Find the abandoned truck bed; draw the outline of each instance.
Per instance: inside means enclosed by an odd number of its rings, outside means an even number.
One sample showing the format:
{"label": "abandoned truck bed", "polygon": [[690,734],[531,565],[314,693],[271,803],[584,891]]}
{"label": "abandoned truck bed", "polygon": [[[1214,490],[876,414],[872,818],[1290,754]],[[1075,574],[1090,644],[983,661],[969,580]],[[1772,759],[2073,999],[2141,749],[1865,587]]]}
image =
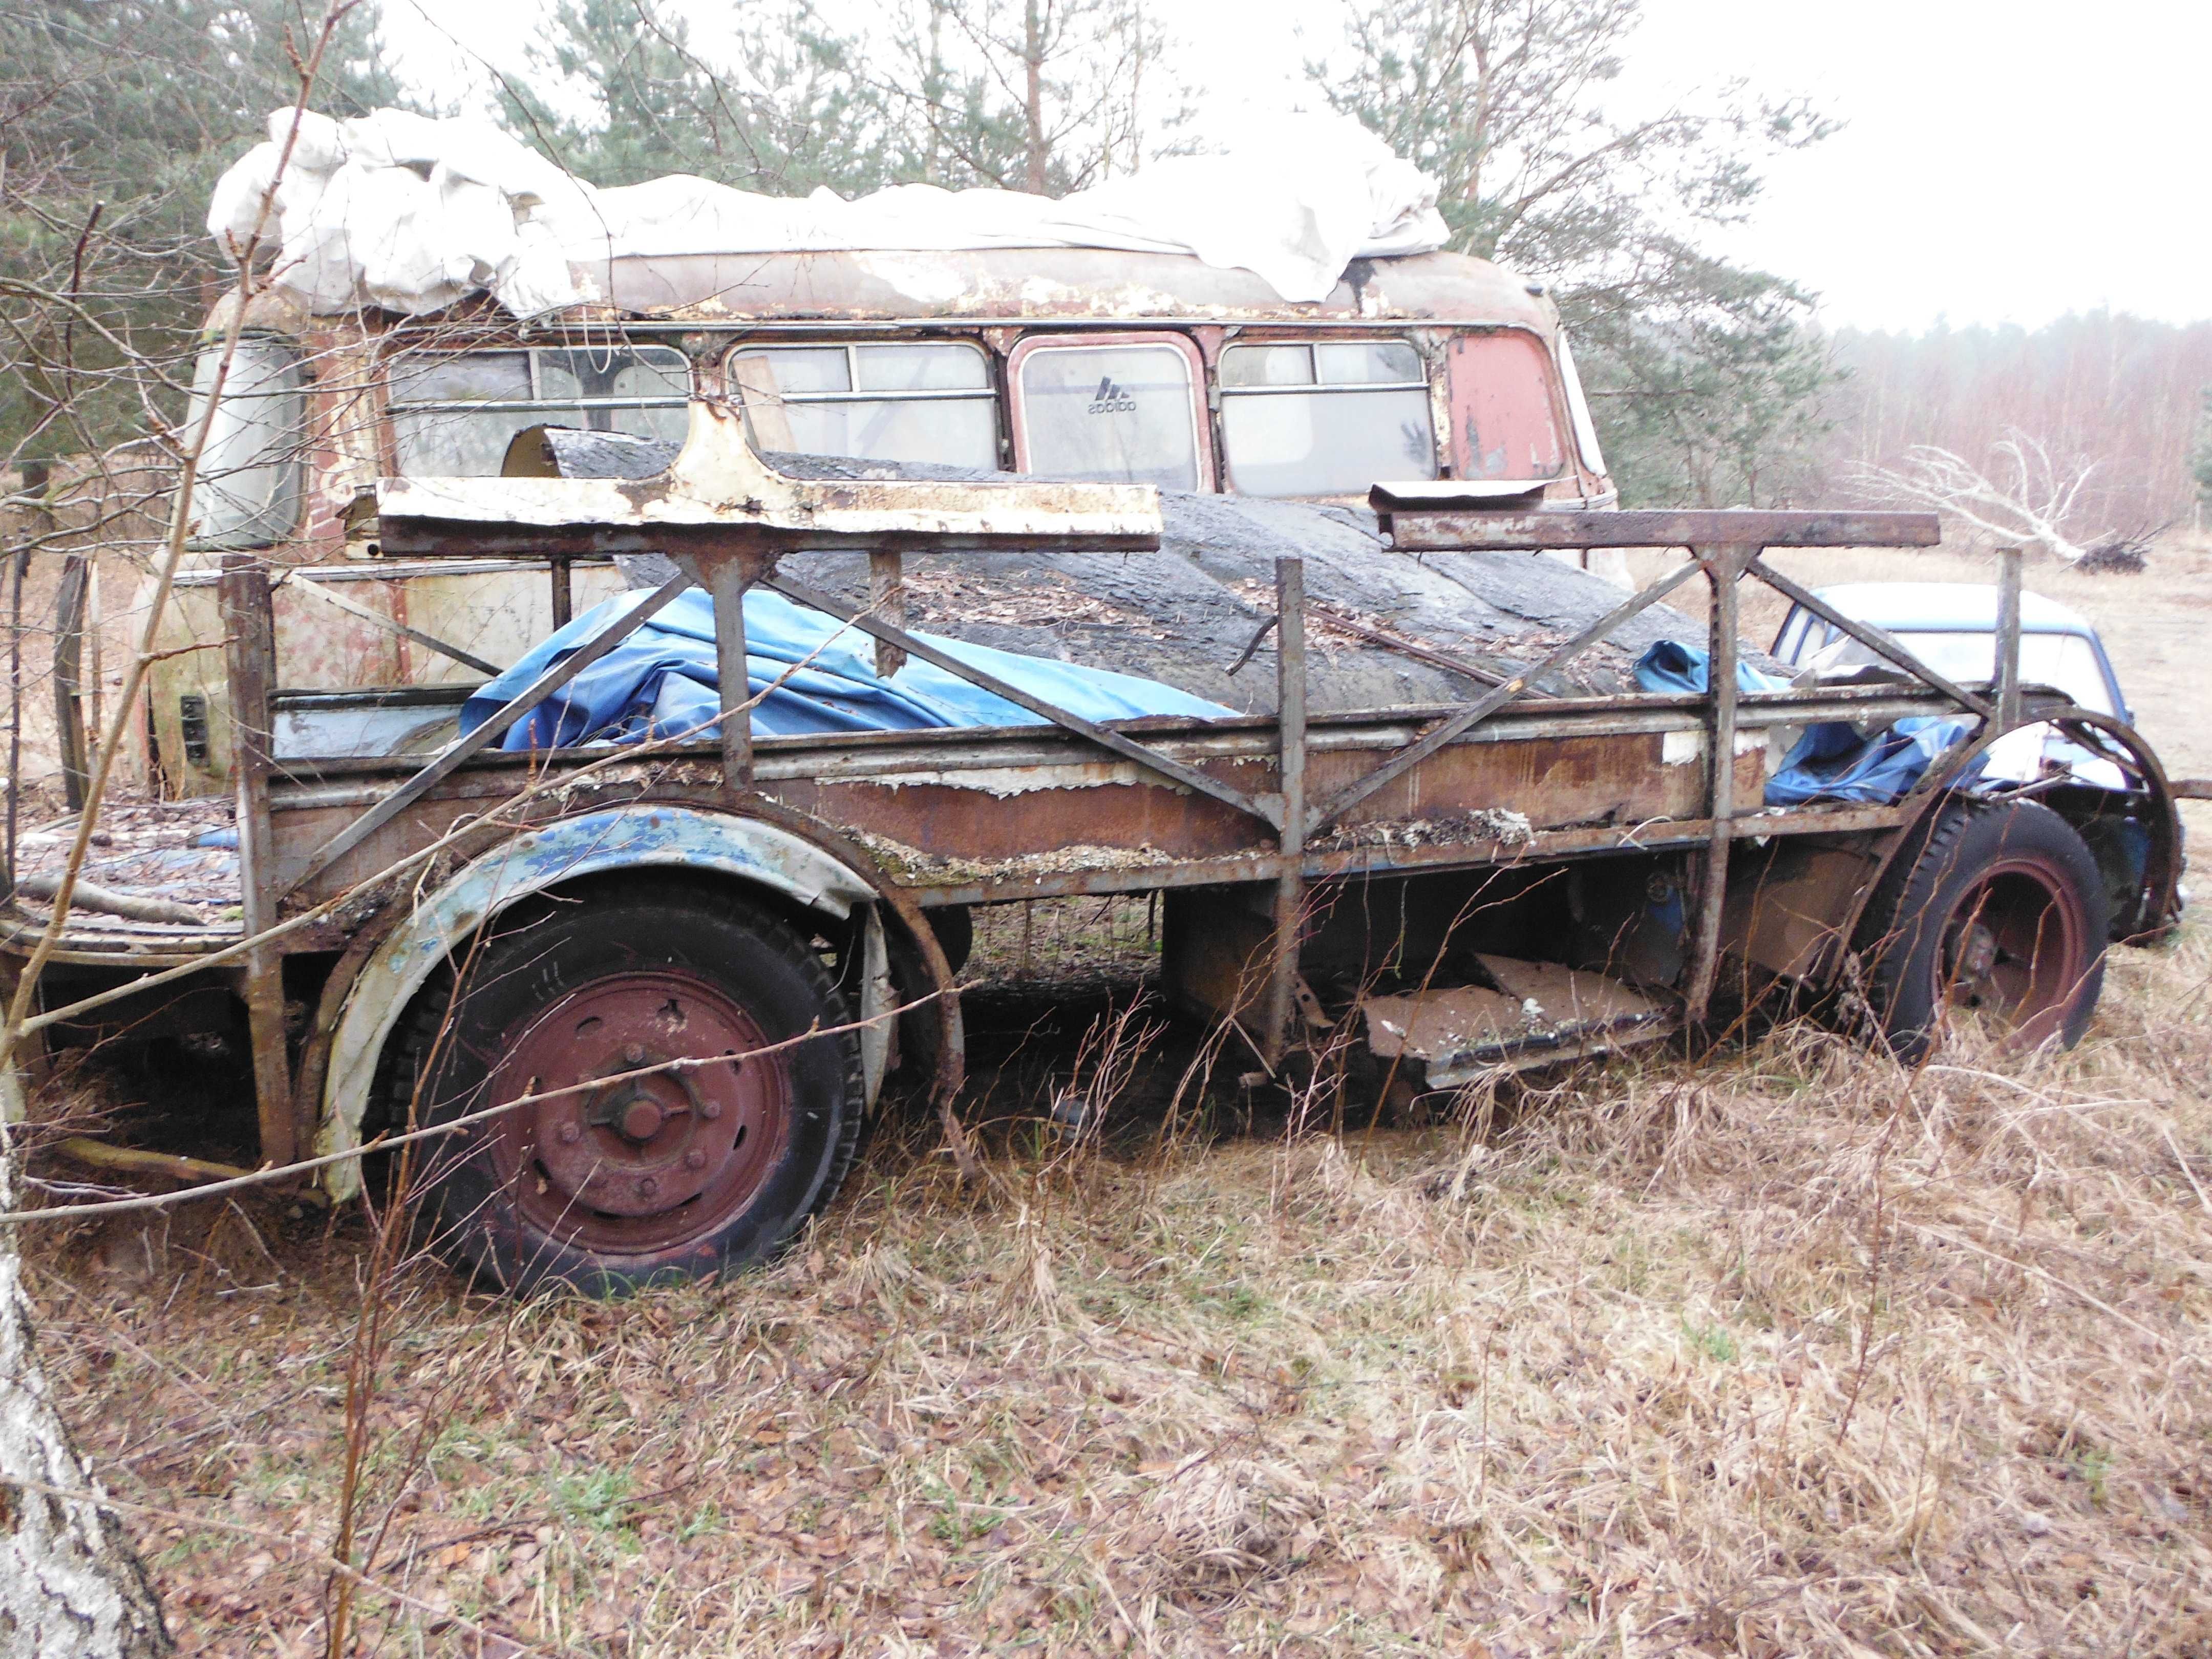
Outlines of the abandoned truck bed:
{"label": "abandoned truck bed", "polygon": [[[311,1176],[339,1197],[358,1189],[357,1150],[403,1131],[434,1135],[421,1194],[426,1232],[457,1265],[515,1288],[561,1280],[601,1290],[735,1267],[773,1251],[834,1194],[886,1077],[902,1067],[933,1086],[951,1149],[962,1158],[959,985],[967,906],[1075,894],[1163,891],[1162,985],[1186,1008],[1231,1026],[1265,1073],[1291,1083],[1334,1069],[1348,1088],[1449,1091],[1506,1069],[1651,1041],[1769,990],[1842,999],[1899,1054],[1919,1054],[1954,1020],[1994,1021],[2019,1042],[2072,1042],[2093,1012],[2106,942],[2165,927],[2178,905],[2180,831],[2157,759],[2129,728],[2019,681],[2011,634],[1990,684],[1959,686],[1849,619],[1829,618],[1896,665],[1879,678],[1795,686],[1765,675],[1735,638],[1738,585],[1757,580],[1820,606],[1760,559],[1766,547],[1929,544],[1933,520],[1905,514],[1562,512],[1482,485],[1376,486],[1374,522],[1332,560],[1274,548],[1224,588],[1247,608],[1208,647],[1237,647],[1237,714],[1093,721],[905,622],[975,623],[906,589],[910,567],[1038,594],[1088,559],[1127,572],[1173,558],[1152,489],[1002,478],[805,477],[754,453],[729,411],[700,401],[683,452],[647,477],[384,480],[355,516],[363,554],[399,559],[515,557],[672,559],[665,581],[595,613],[487,719],[431,756],[301,757],[270,741],[283,699],[267,568],[226,555],[221,587],[234,803],[204,812],[154,804],[122,813],[92,874],[181,869],[234,831],[235,894],[173,885],[191,921],[72,912],[42,981],[38,1026],[55,1045],[237,1029],[252,1049],[264,1160],[318,1159]],[[1027,709],[1036,724],[769,736],[752,729],[763,675],[747,651],[749,592],[822,611],[873,641],[882,676],[915,659]],[[722,694],[710,737],[512,752],[494,745],[696,585],[708,594]],[[1390,626],[1388,600],[1452,562],[1528,560],[1528,550],[1649,546],[1687,550],[1670,575],[1610,607],[1446,635]],[[2126,787],[1980,785],[1978,755],[2002,732],[2041,721],[2114,760]],[[1413,662],[1438,696],[1331,707],[1325,629],[1349,616],[1361,682]],[[0,943],[19,962],[40,938],[52,884],[23,880]],[[1693,647],[1662,599],[1692,580],[1706,586],[1711,620]],[[46,830],[24,867],[50,871],[64,838]],[[1672,677],[1650,677],[1651,647],[1670,640]],[[1155,667],[1130,646],[1109,665]]]}

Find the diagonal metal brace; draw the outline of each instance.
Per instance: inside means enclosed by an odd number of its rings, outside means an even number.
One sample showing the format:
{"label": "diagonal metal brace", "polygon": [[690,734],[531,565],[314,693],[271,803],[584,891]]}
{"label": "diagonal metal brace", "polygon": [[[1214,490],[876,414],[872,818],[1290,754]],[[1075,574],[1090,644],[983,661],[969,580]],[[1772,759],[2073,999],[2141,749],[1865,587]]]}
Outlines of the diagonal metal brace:
{"label": "diagonal metal brace", "polygon": [[924,640],[779,574],[763,578],[760,584],[799,604],[817,610],[1041,716],[1144,767],[1257,818],[1279,832],[1282,827],[1280,809],[1117,732],[1048,702],[940,649]]}
{"label": "diagonal metal brace", "polygon": [[[338,592],[313,574],[309,567],[295,567],[289,575],[300,589],[391,635],[408,641],[493,678],[505,671],[458,646],[387,617]],[[567,619],[558,618],[556,626]]]}
{"label": "diagonal metal brace", "polygon": [[1560,667],[1628,620],[1660,600],[1704,567],[1694,560],[1675,569],[1580,632],[1539,663],[1506,680],[1315,809],[1304,826],[1310,836],[1322,830],[1351,808],[1449,744],[1526,690],[1537,676]]}
{"label": "diagonal metal brace", "polygon": [[680,574],[665,582],[641,603],[550,667],[476,728],[453,742],[394,792],[321,845],[286,891],[294,890],[317,876],[421,798],[471,756],[500,738],[519,719],[621,643],[693,583],[690,575]]}
{"label": "diagonal metal brace", "polygon": [[1960,686],[1926,665],[1894,636],[1871,625],[1850,618],[1804,587],[1784,575],[1756,556],[1747,565],[1748,572],[1801,606],[1970,710],[1987,719],[1995,719],[1997,710],[1989,701]]}

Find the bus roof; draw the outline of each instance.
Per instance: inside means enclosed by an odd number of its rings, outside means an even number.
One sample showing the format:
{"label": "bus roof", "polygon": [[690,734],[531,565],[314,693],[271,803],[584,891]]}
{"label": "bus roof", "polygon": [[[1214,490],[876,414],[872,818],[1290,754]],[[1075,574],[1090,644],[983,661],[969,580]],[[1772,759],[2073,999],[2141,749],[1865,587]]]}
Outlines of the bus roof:
{"label": "bus roof", "polygon": [[[1541,287],[1487,261],[1449,252],[1354,259],[1330,295],[1317,303],[1285,301],[1252,271],[1211,265],[1192,255],[1066,247],[944,251],[874,250],[620,257],[583,271],[606,300],[532,319],[532,332],[558,333],[565,322],[580,327],[792,328],[915,325],[1082,328],[1255,325],[1394,329],[1422,325],[1526,328],[1549,340],[1557,331],[1556,313]],[[271,283],[248,302],[248,326],[301,336],[338,319],[312,316],[295,294]],[[446,328],[465,321],[506,333],[515,324],[479,295],[447,311],[413,319],[386,313],[386,325]],[[238,300],[234,289],[218,300],[207,326],[220,329]]]}
{"label": "bus roof", "polygon": [[1549,333],[1553,314],[1540,288],[1486,261],[1445,252],[1354,260],[1328,298],[1316,303],[1286,301],[1249,270],[1214,266],[1188,254],[1054,247],[944,251],[876,250],[617,258],[591,274],[615,311],[627,317],[702,322],[923,321],[1040,324],[1305,322],[1340,325],[1431,323],[1522,326]]}

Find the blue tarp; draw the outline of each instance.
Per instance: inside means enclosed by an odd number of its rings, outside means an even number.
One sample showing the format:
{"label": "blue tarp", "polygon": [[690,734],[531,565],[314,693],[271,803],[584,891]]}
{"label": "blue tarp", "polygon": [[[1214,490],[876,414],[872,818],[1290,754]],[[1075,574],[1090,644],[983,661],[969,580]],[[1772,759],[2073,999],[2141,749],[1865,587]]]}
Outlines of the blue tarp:
{"label": "blue tarp", "polygon": [[[1764,794],[1766,805],[1790,805],[1820,800],[1885,804],[1902,798],[1950,744],[1972,727],[1972,720],[1960,718],[1913,717],[1900,720],[1870,737],[1863,738],[1848,723],[1831,722],[1810,726],[1770,780]],[[1670,641],[1653,644],[1638,661],[1634,676],[1642,690],[1672,694],[1704,693],[1708,683],[1708,655],[1704,650]],[[1739,661],[1737,672],[1740,690],[1750,692],[1787,690],[1790,682]]]}
{"label": "blue tarp", "polygon": [[[1039,724],[1041,717],[929,664],[912,659],[889,681],[875,674],[871,637],[772,592],[756,590],[744,601],[746,636],[752,729],[760,736],[808,735],[844,732]],[[520,751],[688,735],[716,737],[721,706],[711,599],[692,587],[511,727],[500,746]],[[1237,711],[1152,681],[927,635],[915,637],[1062,708],[1098,722],[1157,715],[1221,719]],[[643,589],[607,600],[550,635],[465,702],[459,720],[468,732],[611,620],[648,597]]]}

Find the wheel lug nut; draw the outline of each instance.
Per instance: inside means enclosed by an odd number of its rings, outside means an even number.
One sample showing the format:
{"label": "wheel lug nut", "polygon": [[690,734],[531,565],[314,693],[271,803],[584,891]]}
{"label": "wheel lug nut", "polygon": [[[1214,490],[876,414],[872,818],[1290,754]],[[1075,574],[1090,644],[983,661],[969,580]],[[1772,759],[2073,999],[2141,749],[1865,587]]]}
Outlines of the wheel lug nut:
{"label": "wheel lug nut", "polygon": [[659,1183],[656,1178],[652,1176],[645,1176],[637,1182],[637,1191],[643,1196],[650,1197],[656,1194],[659,1188]]}
{"label": "wheel lug nut", "polygon": [[645,1062],[646,1054],[642,1045],[631,1043],[625,1046],[622,1052],[622,1059],[626,1066],[635,1067],[641,1066]]}
{"label": "wheel lug nut", "polygon": [[557,1133],[558,1139],[563,1145],[574,1145],[580,1139],[582,1132],[580,1126],[574,1121],[566,1121],[560,1125]]}
{"label": "wheel lug nut", "polygon": [[696,1171],[703,1168],[707,1161],[706,1152],[698,1149],[693,1149],[685,1154],[684,1161],[687,1169]]}
{"label": "wheel lug nut", "polygon": [[714,1100],[709,1099],[702,1103],[699,1108],[700,1115],[706,1121],[714,1121],[721,1115],[723,1108],[720,1103]]}

